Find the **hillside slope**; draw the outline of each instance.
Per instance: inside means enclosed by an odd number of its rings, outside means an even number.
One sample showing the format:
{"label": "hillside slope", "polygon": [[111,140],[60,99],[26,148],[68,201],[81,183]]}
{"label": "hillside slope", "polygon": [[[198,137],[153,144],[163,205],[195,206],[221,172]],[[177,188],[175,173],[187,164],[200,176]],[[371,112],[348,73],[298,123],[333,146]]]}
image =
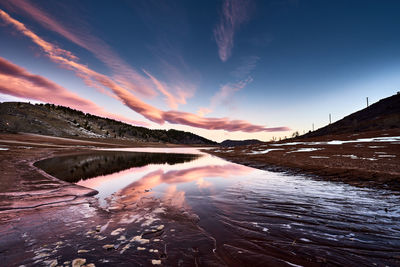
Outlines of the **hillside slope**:
{"label": "hillside slope", "polygon": [[134,126],[110,119],[100,117],[65,107],[51,104],[38,104],[34,105],[29,103],[13,102],[0,103],[0,133],[13,133],[22,132],[40,134],[61,137],[109,138],[128,139],[138,142],[157,142],[179,144],[200,144],[211,145],[216,143],[200,136],[187,132],[175,130],[153,130],[142,127]]}
{"label": "hillside slope", "polygon": [[369,131],[384,130],[400,128],[400,93],[397,94],[381,100],[362,110],[351,114],[336,122],[314,131],[301,136],[305,138],[337,134],[353,133]]}

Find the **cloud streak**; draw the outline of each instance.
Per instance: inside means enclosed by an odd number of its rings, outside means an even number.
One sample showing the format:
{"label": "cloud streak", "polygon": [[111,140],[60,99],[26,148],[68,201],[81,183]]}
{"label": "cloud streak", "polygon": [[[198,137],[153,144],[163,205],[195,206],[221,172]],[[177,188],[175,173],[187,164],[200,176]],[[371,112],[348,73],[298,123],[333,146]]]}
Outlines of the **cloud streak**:
{"label": "cloud streak", "polygon": [[220,21],[216,26],[213,31],[216,42],[218,47],[218,51],[220,59],[224,62],[228,60],[231,55],[234,44],[234,38],[235,32],[240,26],[243,23],[248,19],[249,5],[249,1],[245,0],[224,0],[222,7],[222,12],[221,16]]}
{"label": "cloud streak", "polygon": [[260,59],[260,57],[256,56],[250,56],[246,57],[243,57],[239,66],[229,74],[239,79],[241,79],[245,77],[250,75],[250,74],[256,67],[257,63]]}
{"label": "cloud streak", "polygon": [[152,80],[156,87],[165,97],[169,107],[173,109],[177,109],[179,104],[186,104],[186,98],[188,95],[183,91],[178,92],[178,96],[174,96],[169,90],[167,85],[158,80],[148,72],[144,70],[143,70],[146,75]]}
{"label": "cloud streak", "polygon": [[80,97],[57,84],[39,75],[32,74],[20,67],[0,57],[0,93],[11,95],[17,97],[27,98],[45,102],[48,102],[81,110],[95,114],[100,116],[112,118],[121,121],[138,125],[147,125],[147,123],[134,121],[125,117],[110,113],[106,111],[91,101]]}
{"label": "cloud streak", "polygon": [[110,89],[122,103],[151,121],[161,124],[168,122],[174,124],[181,124],[201,128],[213,130],[239,131],[248,132],[275,131],[283,131],[290,130],[286,127],[281,127],[269,128],[259,125],[255,125],[243,120],[231,120],[227,118],[205,118],[188,112],[170,111],[163,111],[142,101],[125,88],[115,82],[110,78],[91,69],[84,65],[77,62],[77,58],[70,52],[62,49],[44,40],[30,30],[22,23],[10,17],[7,13],[0,9],[0,18],[8,24],[11,25],[21,33],[30,39],[42,49],[45,54],[54,62],[59,64],[70,70],[74,71],[77,76],[83,79],[88,83],[94,83],[98,87],[104,87]]}
{"label": "cloud streak", "polygon": [[[89,51],[98,59],[111,69],[114,74],[113,76],[113,80],[122,86],[142,96],[149,97],[153,97],[157,95],[157,92],[153,86],[152,80],[142,75],[136,70],[131,67],[123,60],[102,40],[92,35],[80,27],[78,32],[76,29],[71,29],[63,25],[42,10],[36,7],[26,0],[14,0],[7,2],[9,6],[28,15],[47,29],[55,32],[79,46]],[[166,96],[168,100],[174,103],[170,108],[178,108],[175,103],[186,102],[181,100],[182,95],[178,95],[176,100],[174,95],[165,89],[161,93]]]}
{"label": "cloud streak", "polygon": [[212,112],[219,104],[223,104],[224,103],[236,92],[242,89],[254,80],[249,75],[249,77],[236,83],[228,83],[222,86],[221,87],[217,93],[211,98],[211,102],[209,106],[206,108],[200,108],[198,112],[199,115],[202,116]]}

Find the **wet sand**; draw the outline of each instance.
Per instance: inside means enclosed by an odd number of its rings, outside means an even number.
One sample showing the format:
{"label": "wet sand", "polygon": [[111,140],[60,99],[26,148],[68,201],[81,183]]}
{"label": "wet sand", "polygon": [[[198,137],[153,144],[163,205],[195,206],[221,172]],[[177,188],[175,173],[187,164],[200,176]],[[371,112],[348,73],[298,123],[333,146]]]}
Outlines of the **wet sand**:
{"label": "wet sand", "polygon": [[[331,181],[344,182],[355,186],[377,188],[385,188],[395,190],[400,190],[400,129],[377,131],[347,135],[335,135],[323,137],[303,139],[299,138],[278,142],[236,147],[223,147],[209,150],[208,152],[230,161],[259,169],[297,174],[312,174],[314,179],[326,179]],[[395,136],[399,138],[391,141],[373,140],[368,139],[379,137],[386,138]]]}

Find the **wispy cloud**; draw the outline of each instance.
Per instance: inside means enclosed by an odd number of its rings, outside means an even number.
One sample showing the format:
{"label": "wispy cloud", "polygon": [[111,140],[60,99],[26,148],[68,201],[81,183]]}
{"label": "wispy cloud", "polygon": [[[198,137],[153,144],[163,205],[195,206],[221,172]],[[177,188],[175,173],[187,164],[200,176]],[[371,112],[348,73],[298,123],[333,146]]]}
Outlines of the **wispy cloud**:
{"label": "wispy cloud", "polygon": [[144,70],[143,70],[150,78],[153,82],[158,90],[165,96],[168,104],[170,108],[175,109],[177,109],[179,104],[186,104],[186,99],[188,95],[184,92],[186,91],[181,91],[177,93],[178,95],[176,96],[171,93],[167,85],[158,80],[148,72]]}
{"label": "wispy cloud", "polygon": [[231,75],[237,79],[241,79],[240,81],[232,83],[227,83],[221,86],[219,90],[215,93],[211,99],[209,107],[202,107],[198,110],[197,115],[203,116],[210,113],[214,111],[217,106],[222,104],[224,105],[228,105],[232,106],[232,101],[230,101],[234,93],[244,88],[254,80],[250,75],[252,71],[255,67],[260,58],[256,56],[250,56],[242,58],[240,65],[236,69],[231,72]]}
{"label": "wispy cloud", "polygon": [[106,111],[91,101],[83,98],[71,92],[59,85],[39,75],[33,74],[1,57],[0,58],[0,93],[25,98],[62,105],[92,113],[101,116],[107,117],[126,122],[144,126],[149,124],[148,123],[135,121],[122,116],[110,113]]}
{"label": "wispy cloud", "polygon": [[246,121],[238,120],[231,120],[227,118],[205,118],[188,112],[170,111],[163,111],[142,101],[125,88],[115,82],[110,78],[93,70],[86,66],[77,62],[71,53],[56,46],[44,40],[30,30],[22,23],[10,17],[7,13],[0,9],[0,16],[7,24],[11,25],[21,33],[30,39],[42,49],[45,54],[54,62],[59,64],[75,72],[77,76],[83,78],[84,80],[92,82],[111,90],[122,103],[151,121],[161,124],[167,122],[175,124],[180,124],[207,129],[214,130],[240,131],[247,132],[274,131],[284,131],[289,129],[286,127],[265,128],[264,126],[252,124]]}
{"label": "wispy cloud", "polygon": [[[186,98],[193,96],[193,90],[189,87],[185,86],[185,91],[178,86],[165,86],[160,90],[161,87],[154,83],[154,74],[149,78],[130,66],[101,39],[93,35],[83,27],[70,28],[62,24],[50,15],[30,3],[29,0],[16,0],[10,1],[6,0],[6,4],[16,10],[28,15],[47,29],[55,32],[72,42],[84,48],[92,53],[97,58],[113,71],[112,78],[115,82],[127,89],[141,96],[148,97],[152,97],[156,96],[158,91],[166,97],[168,106],[173,109],[177,109],[179,104],[186,104]],[[179,81],[176,76],[170,78],[175,81]],[[95,85],[86,80],[87,84],[95,87]],[[107,92],[98,87],[101,92],[108,94]],[[169,72],[168,76],[175,74]],[[85,24],[80,21],[79,24]]]}
{"label": "wispy cloud", "polygon": [[220,21],[214,29],[214,36],[218,47],[218,51],[220,59],[224,62],[228,60],[231,55],[234,44],[234,38],[235,32],[239,27],[243,23],[248,19],[249,7],[249,0],[224,0],[222,8],[222,12],[221,16]]}
{"label": "wispy cloud", "polygon": [[115,81],[132,91],[146,97],[152,97],[158,95],[152,86],[151,82],[147,79],[136,70],[131,67],[123,60],[102,40],[93,35],[83,27],[77,27],[72,29],[62,24],[44,11],[31,4],[28,0],[16,0],[8,1],[4,1],[15,10],[28,15],[47,29],[55,32],[77,45],[82,47],[89,51],[98,59],[111,69],[114,74],[113,77]]}
{"label": "wispy cloud", "polygon": [[235,78],[242,79],[245,77],[249,76],[250,74],[255,68],[257,64],[257,63],[260,59],[260,57],[256,56],[250,56],[246,57],[243,57],[240,64],[236,69],[231,72],[231,75],[235,77]]}
{"label": "wispy cloud", "polygon": [[212,112],[218,105],[227,103],[228,101],[234,93],[242,89],[247,85],[253,81],[252,77],[249,77],[245,79],[235,83],[228,83],[220,87],[220,88],[216,94],[211,98],[211,102],[209,106],[206,108],[200,108],[198,112],[199,115],[202,116]]}

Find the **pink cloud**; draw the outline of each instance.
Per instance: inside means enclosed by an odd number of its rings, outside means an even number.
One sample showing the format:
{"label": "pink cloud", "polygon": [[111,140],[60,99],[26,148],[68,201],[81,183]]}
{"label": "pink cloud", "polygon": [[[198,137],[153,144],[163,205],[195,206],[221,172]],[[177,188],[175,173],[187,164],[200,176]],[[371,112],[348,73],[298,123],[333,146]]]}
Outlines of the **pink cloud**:
{"label": "pink cloud", "polygon": [[186,99],[188,95],[183,91],[178,92],[176,96],[171,93],[170,90],[167,85],[158,80],[148,72],[144,70],[143,70],[150,78],[153,82],[158,90],[165,96],[169,107],[172,109],[177,109],[179,104],[186,104]]}
{"label": "pink cloud", "polygon": [[42,39],[30,30],[22,23],[10,17],[7,13],[0,9],[0,17],[8,24],[12,25],[21,33],[30,39],[41,48],[46,55],[54,62],[59,64],[70,70],[74,71],[78,77],[82,78],[88,83],[95,83],[100,86],[110,89],[120,101],[133,110],[142,115],[146,118],[154,122],[161,124],[168,122],[174,124],[181,124],[201,128],[213,130],[239,131],[248,132],[273,131],[283,131],[290,130],[286,127],[265,128],[264,126],[252,124],[246,121],[238,120],[231,120],[227,118],[205,118],[188,112],[170,111],[163,111],[142,101],[138,98],[129,90],[116,83],[110,78],[91,69],[84,65],[77,62],[75,57],[69,51],[63,50],[52,44]]}
{"label": "pink cloud", "polygon": [[125,62],[102,40],[92,35],[81,27],[78,27],[79,31],[75,29],[73,30],[64,26],[45,12],[31,4],[28,0],[14,0],[5,2],[15,10],[21,11],[37,21],[44,27],[59,34],[70,41],[86,49],[92,53],[115,73],[114,80],[130,90],[143,96],[152,97],[157,95],[156,91],[151,87],[151,82],[136,71]]}
{"label": "pink cloud", "polygon": [[[27,0],[6,1],[14,10],[19,10],[30,16],[46,28],[55,32],[74,43],[86,49],[91,52],[101,61],[113,71],[112,79],[117,83],[127,89],[142,96],[149,97],[153,97],[157,95],[157,89],[164,95],[170,108],[177,109],[179,104],[186,104],[186,98],[192,96],[192,91],[185,86],[185,91],[180,90],[181,88],[168,88],[164,85],[161,91],[159,86],[154,84],[154,75],[149,79],[141,74],[136,70],[131,67],[123,60],[102,40],[90,34],[90,32],[81,27],[74,29],[68,28],[60,23],[42,10],[34,6]],[[95,87],[103,93],[108,94],[104,89],[99,88],[87,81],[85,82],[89,85]],[[176,77],[171,77],[176,82]]]}
{"label": "pink cloud", "polygon": [[249,1],[233,0],[224,0],[222,8],[222,13],[219,24],[215,27],[214,31],[214,35],[216,42],[218,46],[218,51],[220,59],[224,62],[228,60],[231,55],[231,52],[234,45],[234,38],[235,32],[241,24],[245,22],[248,18],[249,5]]}
{"label": "pink cloud", "polygon": [[147,123],[135,121],[106,111],[91,101],[80,97],[57,84],[41,76],[32,74],[20,67],[0,57],[0,93],[11,95],[17,97],[27,98],[36,100],[46,102],[62,105],[92,113],[98,115],[138,125],[147,125]]}

